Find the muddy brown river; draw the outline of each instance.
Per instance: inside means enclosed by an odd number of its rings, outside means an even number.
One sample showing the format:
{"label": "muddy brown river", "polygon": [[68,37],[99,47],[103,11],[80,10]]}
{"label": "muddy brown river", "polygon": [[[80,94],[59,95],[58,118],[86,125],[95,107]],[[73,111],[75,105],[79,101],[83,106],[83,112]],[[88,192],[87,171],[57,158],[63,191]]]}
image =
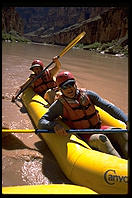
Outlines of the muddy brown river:
{"label": "muddy brown river", "polygon": [[[2,185],[4,186],[45,184],[56,183],[71,183],[64,175],[57,163],[53,155],[44,141],[38,136],[34,134],[24,134],[12,133],[7,136],[2,136]],[[73,48],[62,57],[60,58],[61,66],[61,71],[63,70],[72,72],[76,79],[79,87],[87,88],[96,92],[101,96],[112,102],[120,108],[128,115],[128,57],[117,57],[110,55],[106,55],[80,49]],[[39,59],[43,61],[46,66],[52,61],[52,57],[56,56],[62,51],[64,47],[60,46],[33,44],[11,43],[2,43],[2,126],[5,126],[11,129],[32,129],[33,126],[27,113],[23,106],[19,100],[15,103],[11,103],[11,98],[18,88],[28,77],[30,73],[29,68],[34,59]]]}

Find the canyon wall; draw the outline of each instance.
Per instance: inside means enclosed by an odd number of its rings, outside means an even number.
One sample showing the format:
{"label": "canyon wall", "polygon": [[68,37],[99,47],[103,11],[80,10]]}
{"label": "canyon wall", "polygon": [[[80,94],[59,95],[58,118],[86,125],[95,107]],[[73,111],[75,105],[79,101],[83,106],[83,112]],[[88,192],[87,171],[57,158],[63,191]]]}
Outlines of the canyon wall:
{"label": "canyon wall", "polygon": [[9,32],[14,30],[15,31],[21,35],[24,33],[24,25],[22,20],[18,13],[16,11],[14,7],[3,7],[2,10],[2,31],[6,32],[4,33],[9,33]]}
{"label": "canyon wall", "polygon": [[83,22],[77,23],[60,31],[56,33],[52,33],[48,35],[32,35],[26,37],[30,38],[32,41],[37,42],[41,42],[53,44],[65,45],[67,44],[80,33],[84,30],[86,32],[86,36],[81,40],[81,43],[86,44],[90,44],[96,42],[111,42],[111,41],[116,39],[118,40],[123,37],[128,33],[128,8],[126,7],[116,7],[108,9],[101,14],[95,17],[85,20],[81,21]]}

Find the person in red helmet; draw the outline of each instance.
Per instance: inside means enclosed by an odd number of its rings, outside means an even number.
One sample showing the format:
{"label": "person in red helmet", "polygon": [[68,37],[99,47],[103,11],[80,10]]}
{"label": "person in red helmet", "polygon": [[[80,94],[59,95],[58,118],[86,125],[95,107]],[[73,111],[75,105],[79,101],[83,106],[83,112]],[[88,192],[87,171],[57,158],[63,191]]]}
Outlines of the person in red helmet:
{"label": "person in red helmet", "polygon": [[[55,95],[56,83],[53,78],[57,73],[59,70],[61,66],[61,64],[57,57],[57,56],[53,58],[55,65],[53,68],[49,69],[46,70],[42,75],[42,76],[32,83],[31,86],[32,86],[34,91],[38,94],[45,98],[50,104],[53,103]],[[30,69],[32,72],[32,74],[30,75],[28,80],[23,84],[20,87],[15,94],[16,96],[20,89],[22,89],[31,81],[38,75],[39,75],[44,68],[44,65],[42,61],[37,59],[32,62]],[[15,97],[15,96],[13,96],[12,99],[13,102]]]}
{"label": "person in red helmet", "polygon": [[[104,110],[115,118],[124,122],[127,124],[128,120],[127,116],[119,108],[100,97],[98,94],[92,91],[84,89],[79,89],[77,86],[76,81],[73,75],[69,71],[65,71],[58,74],[56,78],[56,82],[62,94],[59,97],[50,107],[47,113],[42,116],[38,123],[38,128],[43,129],[54,130],[57,135],[62,135],[66,136],[67,134],[65,127],[56,121],[57,118],[61,116],[63,121],[72,129],[98,128],[98,129],[102,128],[100,117],[98,112],[95,108],[95,105],[99,107]],[[85,135],[81,134],[80,136],[85,139],[85,140],[91,147],[101,151],[107,153],[120,157],[121,157],[119,153],[115,149],[106,135],[102,134],[89,134]],[[128,134],[125,133],[118,135],[117,142],[118,145],[120,138],[122,143],[121,147],[121,153],[124,158],[127,158],[127,148]],[[108,128],[108,126],[105,127]]]}

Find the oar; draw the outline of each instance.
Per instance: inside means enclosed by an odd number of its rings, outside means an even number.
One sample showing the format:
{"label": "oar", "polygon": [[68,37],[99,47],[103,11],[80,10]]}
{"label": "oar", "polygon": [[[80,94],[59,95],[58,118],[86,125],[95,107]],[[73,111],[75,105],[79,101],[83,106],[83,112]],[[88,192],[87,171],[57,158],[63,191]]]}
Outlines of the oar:
{"label": "oar", "polygon": [[[101,133],[125,133],[129,131],[127,129],[115,128],[110,128],[108,129],[70,129],[65,131],[68,133],[82,134],[86,134]],[[37,134],[42,133],[55,133],[54,130],[40,129],[2,129],[2,133],[33,133]]]}
{"label": "oar", "polygon": [[[78,42],[83,38],[86,33],[84,32],[83,32],[80,34],[66,46],[62,51],[57,57],[60,58],[61,57],[67,52]],[[31,81],[22,89],[21,89],[12,101],[12,102],[16,102],[15,101],[19,95],[23,92],[35,81],[39,78],[41,77],[41,76],[46,70],[47,69],[55,62],[53,61],[45,67],[39,75],[38,75]]]}

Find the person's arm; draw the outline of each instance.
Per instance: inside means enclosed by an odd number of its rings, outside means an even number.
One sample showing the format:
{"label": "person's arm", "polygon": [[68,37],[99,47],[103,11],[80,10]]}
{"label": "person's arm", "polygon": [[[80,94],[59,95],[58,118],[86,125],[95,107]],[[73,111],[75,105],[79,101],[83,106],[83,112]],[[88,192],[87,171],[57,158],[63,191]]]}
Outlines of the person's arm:
{"label": "person's arm", "polygon": [[53,60],[55,64],[55,66],[53,68],[49,69],[51,76],[51,77],[55,76],[60,69],[61,65],[60,61],[58,59],[56,55],[53,59]]}
{"label": "person's arm", "polygon": [[61,102],[59,102],[58,100],[54,102],[50,107],[48,111],[48,112],[45,113],[40,119],[38,124],[38,128],[41,129],[46,129],[50,130],[54,129],[54,127],[56,124],[55,119],[59,117],[60,116],[62,116],[62,106]]}
{"label": "person's arm", "polygon": [[65,129],[60,123],[56,122],[56,118],[60,117],[58,116],[63,116],[63,107],[62,103],[58,100],[54,102],[50,107],[47,113],[42,116],[38,123],[38,128],[41,129],[54,130],[57,135],[62,135],[67,136],[67,133]]}
{"label": "person's arm", "polygon": [[124,122],[127,124],[128,120],[128,118],[122,110],[113,104],[99,96],[99,95],[92,91],[87,91],[87,93],[91,100],[93,104],[99,107],[104,110],[108,113],[115,118]]}

